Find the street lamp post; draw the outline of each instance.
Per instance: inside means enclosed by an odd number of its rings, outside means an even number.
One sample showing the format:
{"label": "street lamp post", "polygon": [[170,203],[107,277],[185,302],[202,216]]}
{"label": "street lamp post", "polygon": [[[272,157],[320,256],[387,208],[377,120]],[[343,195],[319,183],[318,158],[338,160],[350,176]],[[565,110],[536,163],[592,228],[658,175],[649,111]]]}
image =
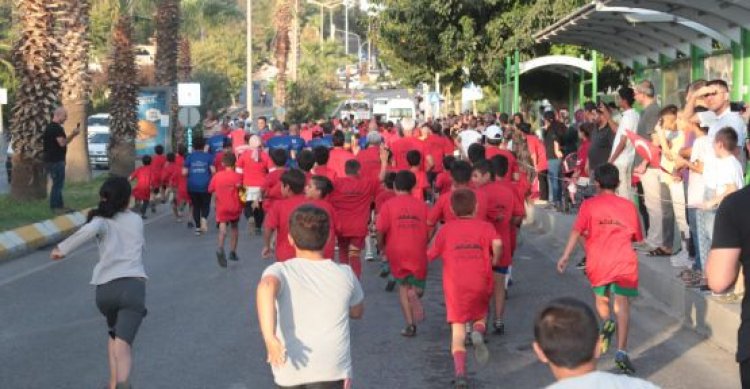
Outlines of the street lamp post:
{"label": "street lamp post", "polygon": [[247,0],[246,8],[246,22],[247,26],[246,37],[247,42],[246,43],[247,48],[246,59],[246,107],[250,121],[253,122],[253,101],[252,66],[252,0]]}
{"label": "street lamp post", "polygon": [[349,43],[348,41],[349,27],[348,10],[349,8],[348,1],[344,2],[345,12],[345,27],[346,37],[347,37],[345,41],[345,52],[348,57],[349,53]]}

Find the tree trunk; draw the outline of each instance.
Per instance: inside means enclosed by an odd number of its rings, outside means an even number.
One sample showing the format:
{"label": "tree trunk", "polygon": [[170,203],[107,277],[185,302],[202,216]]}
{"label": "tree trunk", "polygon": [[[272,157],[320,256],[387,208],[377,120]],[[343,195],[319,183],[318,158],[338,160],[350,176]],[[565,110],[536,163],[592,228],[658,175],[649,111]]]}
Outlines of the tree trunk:
{"label": "tree trunk", "polygon": [[290,42],[289,35],[292,16],[291,12],[293,0],[281,0],[276,12],[275,21],[276,26],[275,51],[276,64],[278,72],[276,79],[274,101],[275,115],[282,122],[285,118],[285,110],[287,103],[287,66],[290,48]]}
{"label": "tree trunk", "polygon": [[79,122],[81,133],[68,144],[66,158],[66,182],[88,182],[91,178],[91,171],[89,163],[87,123],[87,114],[86,105],[81,102],[62,102],[68,114],[68,118],[64,125],[67,134],[71,133]]}
{"label": "tree trunk", "polygon": [[13,166],[11,184],[11,192],[14,199],[26,200],[39,199],[44,199],[47,194],[47,180],[43,162],[36,158],[21,154],[14,154],[12,161]]}
{"label": "tree trunk", "polygon": [[133,143],[125,142],[118,142],[110,145],[109,153],[110,163],[110,174],[114,176],[128,177],[132,173],[135,168],[136,155],[135,152],[135,146]]}

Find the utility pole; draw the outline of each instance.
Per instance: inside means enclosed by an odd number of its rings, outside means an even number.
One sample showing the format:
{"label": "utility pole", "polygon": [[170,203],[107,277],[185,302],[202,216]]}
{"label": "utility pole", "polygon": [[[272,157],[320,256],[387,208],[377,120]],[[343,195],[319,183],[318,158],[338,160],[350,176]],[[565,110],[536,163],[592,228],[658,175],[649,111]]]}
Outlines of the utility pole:
{"label": "utility pole", "polygon": [[246,8],[246,22],[247,26],[246,37],[247,42],[246,65],[246,107],[251,123],[253,122],[253,103],[254,99],[253,95],[252,64],[252,0],[247,0]]}
{"label": "utility pole", "polygon": [[320,8],[320,44],[323,45],[324,41],[324,28],[325,18],[323,5],[321,3]]}
{"label": "utility pole", "polygon": [[348,1],[344,1],[345,13],[345,52],[348,57],[349,54],[349,25],[348,10],[349,6]]}

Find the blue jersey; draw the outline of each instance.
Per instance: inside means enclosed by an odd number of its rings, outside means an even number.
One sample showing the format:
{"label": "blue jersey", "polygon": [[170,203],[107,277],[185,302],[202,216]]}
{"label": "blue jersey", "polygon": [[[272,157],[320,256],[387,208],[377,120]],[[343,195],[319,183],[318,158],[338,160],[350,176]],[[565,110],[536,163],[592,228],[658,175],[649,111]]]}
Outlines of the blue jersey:
{"label": "blue jersey", "polygon": [[186,156],[184,163],[184,167],[188,169],[187,182],[188,192],[193,192],[204,193],[208,192],[208,188],[211,177],[211,172],[210,168],[213,164],[214,157],[210,154],[202,151],[196,151]]}
{"label": "blue jersey", "polygon": [[332,140],[327,134],[326,136],[319,138],[314,138],[310,140],[307,144],[308,147],[312,149],[319,146],[323,146],[329,149],[333,147]]}
{"label": "blue jersey", "polygon": [[209,147],[209,151],[211,154],[215,154],[223,149],[224,143],[228,136],[221,134],[217,134],[212,136],[207,139],[207,143]]}
{"label": "blue jersey", "polygon": [[299,152],[305,147],[305,140],[299,136],[295,136],[289,135],[291,136],[287,136],[289,145],[289,149],[298,153]]}
{"label": "blue jersey", "polygon": [[360,136],[358,142],[360,149],[365,149],[367,146],[367,136]]}

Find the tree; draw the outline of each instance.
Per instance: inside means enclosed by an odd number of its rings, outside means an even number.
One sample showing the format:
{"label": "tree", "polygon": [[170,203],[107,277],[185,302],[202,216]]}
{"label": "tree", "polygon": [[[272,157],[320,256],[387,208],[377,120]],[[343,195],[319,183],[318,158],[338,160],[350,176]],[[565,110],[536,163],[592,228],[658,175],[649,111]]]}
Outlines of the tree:
{"label": "tree", "polygon": [[[275,55],[276,65],[278,72],[276,79],[274,94],[274,105],[276,109],[282,108],[285,109],[287,101],[287,66],[290,49],[290,38],[289,36],[292,18],[292,8],[294,5],[294,0],[279,0],[274,18],[274,24],[276,28],[275,49]],[[278,115],[280,120],[283,120],[283,115]],[[249,95],[247,99],[252,99]]]}
{"label": "tree", "polygon": [[177,77],[179,82],[189,82],[192,78],[192,67],[191,48],[189,39],[183,36],[180,40],[179,47],[179,53],[177,69]]}
{"label": "tree", "polygon": [[173,88],[173,92],[170,96],[167,109],[169,110],[170,122],[170,130],[175,144],[184,144],[184,134],[178,130],[177,121],[178,112],[176,91],[177,77],[177,63],[179,54],[180,24],[180,5],[178,0],[162,0],[157,10],[155,21],[156,25],[156,41],[157,47],[155,59],[155,81],[158,86]]}
{"label": "tree", "polygon": [[138,88],[134,49],[132,39],[132,23],[129,14],[122,9],[117,20],[111,41],[113,45],[108,72],[108,85],[111,91],[110,120],[110,171],[112,175],[127,176],[133,171],[135,165],[135,139],[138,127],[137,110],[137,98]]}
{"label": "tree", "polygon": [[79,0],[65,3],[63,7],[63,34],[61,38],[65,45],[61,45],[62,74],[61,81],[61,100],[68,114],[68,118],[64,125],[66,132],[72,132],[77,125],[81,125],[81,135],[75,138],[68,146],[66,172],[66,179],[75,182],[85,182],[91,179],[87,140],[87,108],[90,92],[91,79],[88,71],[89,53],[89,0]]}
{"label": "tree", "polygon": [[55,24],[54,13],[55,7],[59,4],[45,0],[23,0],[18,2],[18,11],[20,27],[19,39],[13,47],[12,59],[19,84],[19,89],[13,109],[11,121],[12,147],[14,151],[11,190],[12,197],[18,200],[40,199],[46,197],[46,177],[44,172],[42,139],[45,128],[58,101],[60,86],[60,62],[58,44],[54,28]]}

